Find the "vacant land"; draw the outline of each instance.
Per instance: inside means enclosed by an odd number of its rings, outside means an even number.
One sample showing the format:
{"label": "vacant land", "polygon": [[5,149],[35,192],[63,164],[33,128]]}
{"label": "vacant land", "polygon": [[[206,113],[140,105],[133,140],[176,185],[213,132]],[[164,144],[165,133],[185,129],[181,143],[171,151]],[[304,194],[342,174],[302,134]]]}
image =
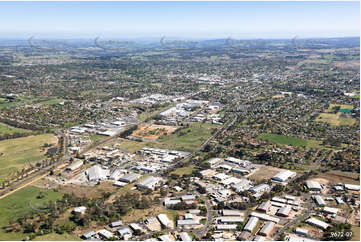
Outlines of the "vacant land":
{"label": "vacant land", "polygon": [[133,153],[147,146],[147,143],[145,142],[141,142],[135,141],[124,139],[120,139],[121,144],[119,145],[118,146],[119,149],[124,151],[126,152]]}
{"label": "vacant land", "polygon": [[142,220],[145,218],[154,217],[161,213],[167,214],[169,219],[171,220],[175,218],[177,213],[176,211],[166,209],[161,205],[158,205],[154,206],[150,207],[152,208],[144,209],[133,209],[121,218],[122,221],[126,223],[136,222],[137,221]]}
{"label": "vacant land", "polygon": [[282,169],[270,166],[262,166],[255,172],[250,176],[248,178],[258,181],[260,181],[264,179],[268,179],[267,180],[271,178],[277,174],[281,171],[282,171]]}
{"label": "vacant land", "polygon": [[42,150],[41,147],[46,143],[51,144],[55,144],[57,141],[55,136],[51,134],[45,134],[41,135],[31,136],[19,138],[0,141],[0,175],[7,173],[10,170],[15,170],[23,167],[25,163],[30,162],[36,162],[42,160],[45,156],[46,149]]}
{"label": "vacant land", "polygon": [[81,239],[77,236],[73,234],[69,234],[65,233],[63,234],[51,233],[49,234],[38,236],[32,241],[80,241]]}
{"label": "vacant land", "polygon": [[273,98],[282,98],[286,97],[282,94],[277,94],[273,96],[271,97]]}
{"label": "vacant land", "polygon": [[360,184],[359,179],[359,175],[358,173],[354,173],[338,171],[327,171],[329,172],[318,174],[320,175],[314,176],[316,177],[325,179],[333,183],[334,183],[353,184],[358,185]]}
{"label": "vacant land", "polygon": [[11,135],[15,133],[30,133],[33,131],[29,130],[18,128],[11,126],[8,125],[3,123],[0,123],[0,135],[6,134],[10,134]]}
{"label": "vacant land", "polygon": [[158,125],[153,125],[155,124],[151,125],[142,125],[138,127],[138,129],[133,132],[132,136],[142,137],[155,140],[164,135],[167,135],[174,132],[178,127],[174,126]]}
{"label": "vacant land", "polygon": [[183,129],[179,130],[176,132],[158,139],[159,142],[168,146],[169,149],[188,151],[194,151],[200,148],[201,145],[210,137],[212,133],[212,129],[214,129],[219,126],[206,123],[195,123],[190,125],[190,127]]}
{"label": "vacant land", "polygon": [[[14,220],[29,213],[33,208],[31,207],[39,208],[48,203],[48,201],[54,201],[62,197],[62,194],[49,190],[47,190],[32,186],[28,186],[0,200],[0,240],[20,240],[26,237],[23,233],[6,233],[1,227],[9,225],[9,221]],[[44,196],[41,198],[37,198],[37,197],[41,191]]]}
{"label": "vacant land", "polygon": [[283,135],[273,134],[262,134],[257,138],[270,141],[274,143],[285,145],[299,146],[308,147],[321,148],[323,147],[319,144],[323,143],[320,141],[303,139],[292,137],[287,136]]}
{"label": "vacant land", "polygon": [[352,229],[353,234],[352,235],[352,239],[350,240],[355,241],[360,241],[360,227],[357,227],[353,226]]}
{"label": "vacant land", "polygon": [[179,168],[176,170],[170,173],[172,174],[176,174],[180,176],[184,175],[188,175],[193,174],[191,173],[195,170],[195,166],[194,165],[190,165],[185,167]]}

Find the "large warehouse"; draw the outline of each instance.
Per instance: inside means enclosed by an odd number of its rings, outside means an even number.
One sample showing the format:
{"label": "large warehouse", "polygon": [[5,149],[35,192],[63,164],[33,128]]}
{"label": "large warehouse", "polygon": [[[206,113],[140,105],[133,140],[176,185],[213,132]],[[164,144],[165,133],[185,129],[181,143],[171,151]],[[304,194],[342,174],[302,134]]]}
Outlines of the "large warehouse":
{"label": "large warehouse", "polygon": [[282,182],[284,182],[293,177],[297,174],[296,173],[288,170],[284,170],[286,171],[283,171],[279,173],[273,177],[272,176],[272,180]]}

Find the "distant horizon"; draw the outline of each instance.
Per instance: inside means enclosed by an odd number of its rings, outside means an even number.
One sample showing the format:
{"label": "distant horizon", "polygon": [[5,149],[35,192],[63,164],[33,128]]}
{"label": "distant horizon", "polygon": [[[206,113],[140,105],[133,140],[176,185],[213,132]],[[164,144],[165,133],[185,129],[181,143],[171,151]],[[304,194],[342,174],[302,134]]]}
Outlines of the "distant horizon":
{"label": "distant horizon", "polygon": [[0,40],[9,40],[28,41],[32,36],[34,39],[34,41],[39,40],[93,40],[98,37],[100,37],[100,41],[104,40],[135,40],[154,41],[158,40],[159,41],[162,37],[166,37],[166,39],[173,40],[198,40],[202,41],[213,40],[225,40],[229,38],[237,40],[290,40],[295,38],[300,39],[331,39],[354,38],[360,38],[360,36],[343,36],[321,37],[316,36],[312,37],[293,36],[289,38],[285,37],[286,38],[261,38],[263,37],[257,38],[237,38],[232,36],[218,37],[207,37],[197,38],[177,36],[169,36],[149,37],[145,36],[133,37],[129,36],[121,37],[93,36],[75,37],[68,36],[60,37],[53,37],[49,35],[43,35],[35,36],[37,35],[32,35],[28,37],[23,37],[1,36],[0,34]]}
{"label": "distant horizon", "polygon": [[301,38],[329,38],[353,36],[360,36],[360,2],[336,2],[329,2],[0,2],[0,38],[28,38],[32,36],[39,36],[39,38],[71,38],[75,39],[84,38],[92,38],[99,36],[106,38],[158,38],[162,36],[168,36],[172,38],[195,39],[216,39],[230,37],[240,39],[288,39],[297,36]]}

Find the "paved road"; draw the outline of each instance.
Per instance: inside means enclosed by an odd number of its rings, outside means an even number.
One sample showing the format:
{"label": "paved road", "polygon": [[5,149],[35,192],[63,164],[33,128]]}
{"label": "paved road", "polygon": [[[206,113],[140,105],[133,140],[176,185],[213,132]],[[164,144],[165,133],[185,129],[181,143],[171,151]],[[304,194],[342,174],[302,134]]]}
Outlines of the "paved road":
{"label": "paved road", "polygon": [[297,223],[305,220],[309,217],[313,209],[313,206],[312,201],[309,194],[305,193],[303,193],[302,196],[306,198],[308,205],[308,207],[306,213],[300,217],[297,218],[293,220],[284,226],[276,235],[275,240],[279,240],[280,236],[291,227]]}
{"label": "paved road", "polygon": [[212,207],[208,199],[208,198],[196,191],[196,192],[205,202],[207,210],[206,223],[204,227],[199,231],[196,231],[195,234],[200,238],[204,237],[207,233],[211,224],[212,224],[213,218]]}

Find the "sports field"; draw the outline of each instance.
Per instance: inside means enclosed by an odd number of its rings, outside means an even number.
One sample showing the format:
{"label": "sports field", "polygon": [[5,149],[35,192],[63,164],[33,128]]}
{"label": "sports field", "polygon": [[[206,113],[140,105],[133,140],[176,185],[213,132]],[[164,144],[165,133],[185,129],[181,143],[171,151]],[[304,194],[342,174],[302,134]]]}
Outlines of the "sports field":
{"label": "sports field", "polygon": [[57,139],[54,135],[50,134],[43,134],[41,135],[31,136],[13,139],[4,140],[0,141],[0,180],[2,175],[7,173],[11,170],[16,170],[23,167],[25,163],[30,162],[34,162],[42,160],[45,156],[46,150],[41,151],[41,147],[46,143],[51,144],[56,144]]}
{"label": "sports field", "polygon": [[352,125],[356,123],[356,119],[347,117],[342,117],[340,112],[339,112],[335,114],[331,113],[322,113],[314,120],[317,122],[324,122],[328,123],[333,126]]}
{"label": "sports field", "polygon": [[328,109],[325,110],[326,113],[328,113],[332,112],[334,107],[339,106],[341,110],[342,109],[353,109],[353,105],[345,104],[330,104],[328,108]]}
{"label": "sports field", "polygon": [[266,140],[279,144],[286,145],[299,146],[308,147],[321,148],[323,147],[319,144],[323,143],[320,141],[303,139],[292,137],[287,136],[283,135],[273,134],[262,134],[257,138],[261,139]]}
{"label": "sports field", "polygon": [[[0,240],[21,240],[27,236],[21,233],[6,233],[1,227],[8,225],[10,220],[15,220],[18,218],[27,214],[34,209],[39,209],[44,208],[48,201],[54,201],[62,197],[62,194],[49,190],[47,190],[32,186],[28,186],[0,200]],[[41,198],[37,198],[37,197],[41,191],[44,196]]]}

